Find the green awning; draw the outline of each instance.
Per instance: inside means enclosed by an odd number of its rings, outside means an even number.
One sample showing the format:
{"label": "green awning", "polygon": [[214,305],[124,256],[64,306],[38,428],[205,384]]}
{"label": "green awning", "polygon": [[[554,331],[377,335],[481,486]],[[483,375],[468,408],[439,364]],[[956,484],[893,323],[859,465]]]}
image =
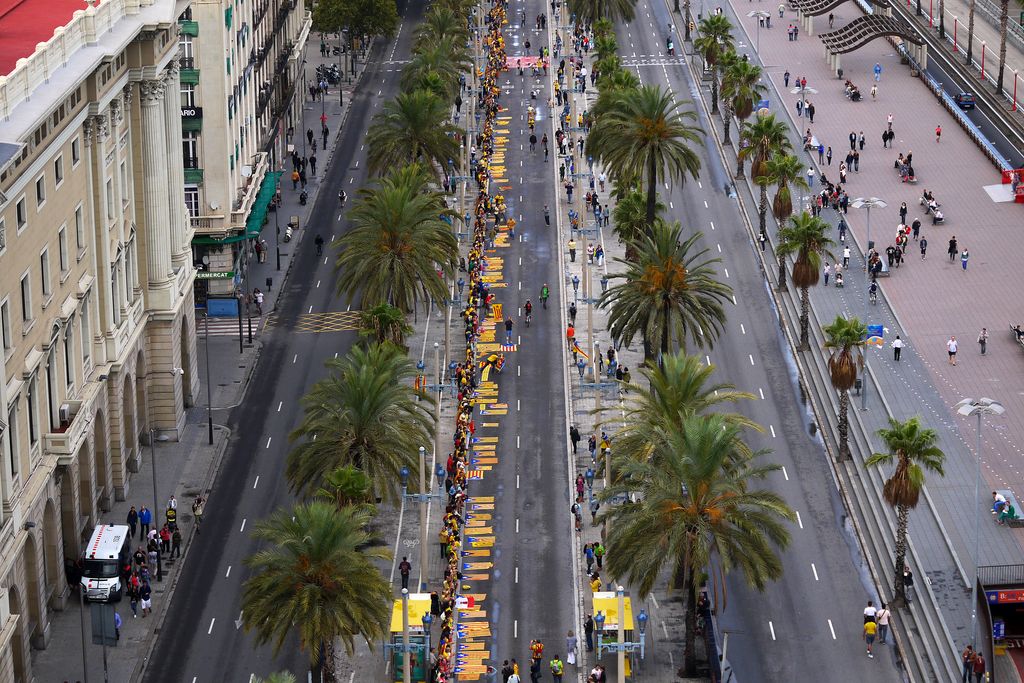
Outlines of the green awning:
{"label": "green awning", "polygon": [[269,204],[277,190],[277,184],[282,172],[269,172],[265,174],[256,198],[248,216],[244,233],[229,236],[221,239],[205,236],[198,236],[193,238],[192,243],[196,245],[219,245],[236,243],[247,238],[254,238],[259,236],[269,208]]}

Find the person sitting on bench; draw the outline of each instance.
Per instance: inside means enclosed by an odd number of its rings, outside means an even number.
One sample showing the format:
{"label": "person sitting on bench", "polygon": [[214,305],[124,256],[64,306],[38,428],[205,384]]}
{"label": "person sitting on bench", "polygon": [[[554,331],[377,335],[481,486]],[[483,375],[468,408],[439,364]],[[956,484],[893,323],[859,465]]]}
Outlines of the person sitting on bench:
{"label": "person sitting on bench", "polygon": [[1001,512],[1006,507],[1007,503],[1006,498],[1000,493],[996,491],[992,492],[994,502],[992,508],[992,514],[997,514]]}
{"label": "person sitting on bench", "polygon": [[1017,518],[1015,510],[1013,506],[1007,503],[999,514],[996,520],[1000,525],[1002,525]]}
{"label": "person sitting on bench", "polygon": [[939,210],[935,208],[933,215],[933,222],[932,220],[933,225],[943,223],[944,221],[944,214]]}
{"label": "person sitting on bench", "polygon": [[1021,325],[1019,324],[1013,328],[1017,341],[1020,341],[1023,336],[1024,338],[1024,330],[1021,329]]}

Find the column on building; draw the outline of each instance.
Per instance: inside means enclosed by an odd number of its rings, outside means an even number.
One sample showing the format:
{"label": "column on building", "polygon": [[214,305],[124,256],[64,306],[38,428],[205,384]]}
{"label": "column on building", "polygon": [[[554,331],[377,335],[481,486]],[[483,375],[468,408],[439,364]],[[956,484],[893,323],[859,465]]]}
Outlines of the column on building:
{"label": "column on building", "polygon": [[175,268],[186,267],[190,260],[190,246],[186,243],[187,225],[190,220],[185,203],[183,169],[183,156],[180,100],[175,95],[180,92],[179,64],[176,60],[172,60],[163,77],[165,83],[164,112],[166,139],[169,199],[171,250],[172,263]]}
{"label": "column on building", "polygon": [[[116,327],[114,308],[116,293],[112,291],[111,282],[114,255],[110,250],[110,231],[111,219],[108,215],[108,204],[106,194],[106,180],[104,169],[104,161],[106,154],[106,142],[109,137],[109,128],[106,116],[100,115],[87,117],[83,127],[86,151],[93,195],[92,203],[94,232],[93,242],[95,245],[97,290],[100,318],[97,322],[97,330],[104,336],[111,334]],[[109,348],[103,343],[101,357],[97,359],[97,364],[104,363],[109,356]]]}
{"label": "column on building", "polygon": [[171,257],[172,244],[167,149],[167,127],[164,110],[165,83],[162,78],[140,81],[140,104],[142,128],[142,150],[144,181],[144,209],[145,217],[150,308],[169,309],[173,302],[173,275]]}

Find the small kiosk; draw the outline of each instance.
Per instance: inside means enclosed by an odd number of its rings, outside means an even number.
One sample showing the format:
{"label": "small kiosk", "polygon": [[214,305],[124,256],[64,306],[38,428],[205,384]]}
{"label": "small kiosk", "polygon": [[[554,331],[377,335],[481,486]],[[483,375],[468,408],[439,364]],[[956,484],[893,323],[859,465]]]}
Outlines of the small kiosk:
{"label": "small kiosk", "polygon": [[[431,607],[431,595],[427,593],[408,594],[408,611],[410,666],[410,682],[415,683],[427,683],[429,674],[430,626],[432,622]],[[390,657],[391,680],[396,683],[403,683],[403,667],[405,654],[403,621],[403,598],[394,600],[390,628],[391,635],[389,643],[385,644],[385,655]]]}
{"label": "small kiosk", "polygon": [[[606,591],[593,593],[593,602],[597,656],[600,658],[603,652],[623,654],[622,665],[626,678],[631,678],[633,670],[644,657],[646,628],[649,618],[645,610],[641,609],[634,622],[634,617],[630,597],[625,595],[624,589],[620,586],[616,592]],[[622,617],[623,633],[621,643],[619,636],[620,613]]]}

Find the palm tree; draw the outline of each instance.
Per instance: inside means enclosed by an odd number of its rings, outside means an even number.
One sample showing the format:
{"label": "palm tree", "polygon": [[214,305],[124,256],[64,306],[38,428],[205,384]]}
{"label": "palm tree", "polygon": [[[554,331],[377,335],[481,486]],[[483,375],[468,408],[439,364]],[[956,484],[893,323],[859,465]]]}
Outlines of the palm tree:
{"label": "palm tree", "polygon": [[643,86],[634,92],[623,91],[614,93],[608,109],[598,114],[587,142],[587,147],[591,155],[619,173],[632,177],[645,179],[647,184],[647,219],[650,226],[655,221],[658,183],[667,177],[681,183],[687,175],[697,178],[700,168],[700,157],[689,145],[700,142],[701,129],[688,123],[697,117],[692,111],[679,111],[679,104],[673,102],[673,93],[658,86]]}
{"label": "palm tree", "polygon": [[386,303],[381,303],[367,310],[361,311],[359,315],[360,321],[359,334],[374,343],[389,342],[404,350],[406,336],[413,332],[413,328],[406,321],[405,316],[401,310]]}
{"label": "palm tree", "polygon": [[568,8],[570,12],[576,15],[577,21],[586,24],[593,24],[603,19],[628,23],[633,21],[635,14],[635,6],[636,0],[568,0]]}
{"label": "palm tree", "polygon": [[[996,94],[1001,93],[1003,88],[1006,56],[1006,42],[1008,29],[1007,25],[1008,21],[1008,0],[1000,0],[1000,37],[999,60],[999,68],[996,85]],[[939,1],[943,4],[943,0]]]}
{"label": "palm tree", "polygon": [[792,146],[789,140],[787,127],[785,123],[777,119],[773,113],[759,115],[751,122],[742,124],[741,137],[746,139],[749,144],[739,150],[737,172],[736,177],[741,179],[744,175],[743,165],[746,159],[751,158],[753,177],[764,176],[764,166],[771,157],[779,153],[787,154],[792,151]]}
{"label": "palm tree", "polygon": [[[643,238],[648,232],[648,224],[646,214],[646,198],[645,194],[638,185],[628,185],[624,187],[620,184],[615,193],[617,199],[612,212],[612,216],[614,225],[613,232],[623,244],[629,245]],[[655,206],[656,216],[660,216],[667,208],[665,204],[658,199]],[[636,253],[628,250],[625,258],[629,261],[635,260]]]}
{"label": "palm tree", "polygon": [[865,467],[895,464],[895,470],[883,485],[883,497],[897,512],[897,524],[894,571],[893,606],[899,607],[905,604],[906,598],[903,580],[907,542],[908,515],[910,510],[916,507],[925,482],[926,471],[945,476],[943,467],[945,455],[937,445],[938,436],[935,430],[921,427],[919,416],[902,422],[890,417],[889,427],[878,430],[877,434],[885,442],[888,453],[873,453],[865,462]]}
{"label": "palm tree", "polygon": [[849,424],[848,420],[849,390],[855,386],[858,371],[864,364],[863,349],[867,335],[867,327],[858,318],[846,319],[838,315],[831,324],[823,328],[826,340],[823,346],[831,352],[827,362],[832,386],[836,389],[839,395],[839,414],[838,433],[839,461],[851,458],[848,441]]}
{"label": "palm tree", "polygon": [[[325,474],[323,485],[316,491],[315,498],[333,503],[339,510],[351,506],[370,505],[371,481],[366,474],[352,465],[345,465]],[[371,505],[371,509],[376,509]]]}
{"label": "palm tree", "polygon": [[598,98],[591,111],[596,121],[600,116],[601,112],[608,110],[616,98],[616,93],[625,91],[633,94],[640,86],[639,79],[636,74],[630,71],[620,68],[598,74],[597,81],[599,88]]}
{"label": "palm tree", "polygon": [[791,216],[793,212],[791,188],[802,189],[810,189],[804,175],[804,167],[798,158],[789,154],[779,153],[771,156],[764,165],[764,175],[754,176],[762,189],[761,202],[759,206],[759,222],[761,235],[765,233],[765,228],[767,209],[767,184],[775,184],[777,189],[772,201],[772,212],[777,221],[781,224]]}
{"label": "palm tree", "polygon": [[401,84],[404,90],[413,91],[423,88],[423,83],[436,79],[446,85],[443,98],[446,102],[453,101],[460,88],[459,81],[460,74],[472,69],[472,60],[464,46],[465,38],[447,36],[421,41],[417,46],[409,63],[403,68]]}
{"label": "palm tree", "polygon": [[[728,98],[731,112],[741,122],[740,143],[741,149],[745,133],[749,134],[751,130],[744,123],[752,114],[755,106],[762,98],[767,90],[761,82],[761,68],[746,61],[739,60],[730,66],[723,78],[723,98]],[[742,156],[738,168],[737,178],[743,178]],[[767,117],[762,115],[759,119]]]}
{"label": "palm tree", "polygon": [[712,79],[712,113],[718,113],[718,94],[719,75],[718,68],[719,62],[723,56],[735,48],[735,42],[732,33],[733,26],[725,15],[713,14],[700,21],[699,27],[700,36],[694,41],[694,47],[702,56],[706,66],[714,71]]}
{"label": "palm tree", "polygon": [[335,242],[340,248],[335,265],[339,274],[336,285],[338,292],[352,298],[361,293],[364,307],[371,308],[380,303],[387,303],[407,313],[416,309],[418,303],[428,300],[441,301],[449,294],[444,279],[453,273],[457,264],[458,246],[450,225],[443,217],[455,215],[446,208],[443,195],[427,187],[426,174],[421,166],[402,167],[379,181],[376,187],[365,191],[349,214],[353,228]]}
{"label": "palm tree", "polygon": [[297,444],[287,457],[285,473],[292,491],[301,496],[311,496],[323,485],[328,475],[340,467],[351,465],[366,474],[378,496],[390,500],[396,499],[401,467],[415,468],[419,446],[431,443],[434,427],[432,401],[412,388],[411,381],[416,373],[411,361],[394,345],[382,344],[365,349],[354,345],[344,358],[328,360],[325,364],[330,375],[316,383],[302,399],[304,414],[301,423],[289,436]]}
{"label": "palm tree", "polygon": [[598,62],[609,57],[616,56],[618,52],[618,44],[614,34],[603,34],[595,37],[594,46],[593,48]]}
{"label": "palm tree", "polygon": [[[681,428],[686,418],[692,415],[705,414],[725,404],[755,398],[751,393],[736,391],[732,384],[724,383],[711,384],[711,378],[716,366],[706,364],[699,357],[677,352],[663,356],[661,366],[648,362],[640,371],[647,381],[630,388],[630,399],[622,429],[615,435],[616,453],[626,459],[645,460],[652,456],[666,429]],[[717,413],[728,423],[760,431],[761,427],[748,418],[738,413]]]}
{"label": "palm tree", "polygon": [[275,672],[270,674],[265,678],[254,677],[250,683],[296,683],[296,679],[294,675],[289,672],[281,671],[283,672]]}
{"label": "palm tree", "polygon": [[353,508],[338,509],[326,502],[312,502],[277,511],[268,519],[257,523],[254,536],[267,544],[246,561],[253,573],[243,587],[242,617],[246,632],[254,632],[257,645],[273,643],[275,656],[294,630],[302,649],[308,652],[313,667],[322,666],[324,681],[336,681],[334,643],[340,637],[350,657],[355,650],[354,639],[360,636],[370,648],[386,636],[392,607],[392,590],[374,563],[390,559],[390,553],[379,537],[366,529],[372,515],[368,510]]}
{"label": "palm tree", "polygon": [[425,90],[401,93],[383,105],[383,111],[375,115],[366,136],[367,143],[369,147],[368,162],[371,172],[379,174],[410,162],[424,161],[446,169],[449,160],[455,159],[459,153],[459,145],[455,137],[457,129],[448,119],[450,106],[435,93]]}
{"label": "palm tree", "polygon": [[732,113],[732,108],[731,95],[727,92],[728,82],[728,72],[740,59],[735,51],[730,51],[722,55],[719,61],[717,70],[721,77],[721,81],[719,85],[723,124],[723,143],[727,145],[732,145],[729,133],[731,127]]}
{"label": "palm tree", "polygon": [[422,23],[417,29],[415,33],[416,38],[414,46],[417,50],[422,46],[428,46],[432,43],[447,38],[453,38],[463,45],[468,37],[468,32],[465,18],[451,7],[435,6],[425,16]]}
{"label": "palm tree", "polygon": [[670,224],[658,219],[650,232],[641,239],[629,243],[637,255],[635,260],[615,259],[626,268],[610,277],[623,281],[611,287],[602,296],[597,305],[610,308],[609,321],[617,341],[623,341],[628,345],[638,333],[642,338],[648,356],[652,342],[658,340],[661,356],[670,353],[673,343],[685,347],[687,335],[697,347],[711,346],[722,329],[725,313],[722,304],[733,296],[731,287],[717,280],[714,265],[720,262],[720,258],[706,258],[709,249],[697,249],[696,244],[704,235],[699,232],[681,242],[682,228],[678,222]]}
{"label": "palm tree", "polygon": [[775,249],[781,260],[792,255],[796,256],[792,271],[793,284],[801,290],[800,337],[799,350],[809,350],[809,288],[818,283],[822,265],[822,256],[836,259],[829,248],[836,243],[825,234],[832,228],[823,219],[803,213],[790,219],[790,223],[779,229],[779,242]]}
{"label": "palm tree", "polygon": [[974,24],[976,4],[976,0],[969,0],[968,17],[968,33],[967,48],[965,58],[965,64],[970,66],[972,61],[974,30]]}
{"label": "palm tree", "polygon": [[598,521],[609,521],[606,559],[609,573],[632,584],[642,599],[651,593],[664,568],[671,573],[669,586],[681,580],[686,592],[684,667],[687,677],[696,676],[695,643],[697,599],[702,574],[711,570],[715,558],[723,575],[739,568],[748,584],[759,590],[782,575],[782,565],[777,552],[786,548],[791,537],[783,522],[796,518],[792,511],[776,493],[751,486],[779,467],[774,465],[755,465],[755,456],[742,456],[740,427],[717,415],[689,415],[680,427],[667,428],[654,456],[645,460],[626,459],[616,450],[613,457],[620,476],[600,494],[604,502],[622,494],[640,493],[626,503],[606,507]]}

